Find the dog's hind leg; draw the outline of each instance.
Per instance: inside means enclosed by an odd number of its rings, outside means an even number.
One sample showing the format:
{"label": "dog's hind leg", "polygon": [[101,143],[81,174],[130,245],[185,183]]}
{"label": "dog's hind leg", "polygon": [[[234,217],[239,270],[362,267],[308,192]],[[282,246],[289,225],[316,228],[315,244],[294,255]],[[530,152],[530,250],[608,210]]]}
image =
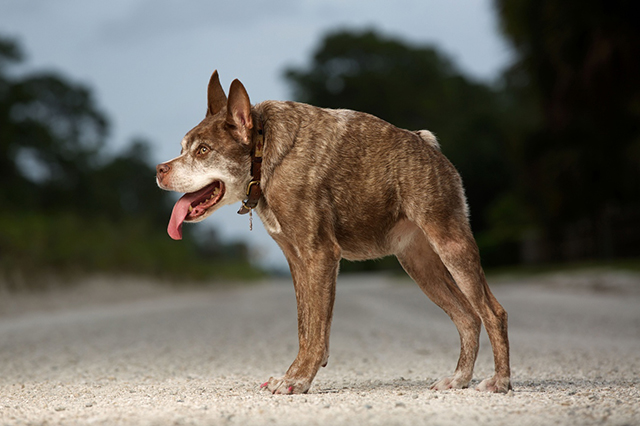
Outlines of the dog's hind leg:
{"label": "dog's hind leg", "polygon": [[422,227],[431,245],[452,276],[455,282],[482,320],[492,345],[495,367],[495,376],[480,383],[478,390],[506,393],[511,387],[510,378],[509,347],[507,327],[507,313],[494,296],[489,288],[481,265],[479,252],[467,221],[449,219],[444,223],[429,222]]}
{"label": "dog's hind leg", "polygon": [[320,367],[326,365],[328,357],[330,331],[335,295],[335,289],[340,257],[340,247],[326,247],[310,252],[299,252],[285,244],[281,245],[290,265],[297,300],[298,318],[299,351],[297,357],[282,378],[271,378],[262,386],[273,393],[283,394],[300,393],[306,393],[310,387],[312,382]]}
{"label": "dog's hind leg", "polygon": [[472,378],[474,366],[478,351],[481,326],[480,319],[469,302],[453,280],[448,271],[438,256],[433,250],[424,234],[418,231],[396,256],[405,270],[416,282],[427,296],[447,313],[455,324],[460,336],[461,345],[460,356],[454,374],[435,383],[431,388],[437,390],[467,388]]}

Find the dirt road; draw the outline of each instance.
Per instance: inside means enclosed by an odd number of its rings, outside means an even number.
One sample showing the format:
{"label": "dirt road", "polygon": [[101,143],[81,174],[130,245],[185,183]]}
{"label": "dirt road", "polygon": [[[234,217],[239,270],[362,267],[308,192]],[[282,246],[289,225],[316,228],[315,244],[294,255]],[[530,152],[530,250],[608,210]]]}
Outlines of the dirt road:
{"label": "dirt road", "polygon": [[[343,277],[339,280],[329,366],[320,371],[308,395],[276,396],[260,391],[258,386],[272,375],[281,375],[296,355],[297,345],[295,298],[291,284],[274,282],[242,287],[177,290],[137,284],[128,286],[102,279],[70,291],[59,291],[37,296],[0,296],[0,425],[117,425],[307,425],[451,425],[474,424],[509,425],[640,425],[640,275],[594,271],[529,278],[493,280],[492,288],[509,313],[514,391],[506,395],[488,395],[471,389],[441,392],[427,390],[430,383],[454,370],[459,347],[458,336],[450,320],[409,281],[381,276],[354,278]],[[484,333],[474,384],[492,373],[491,349]]]}

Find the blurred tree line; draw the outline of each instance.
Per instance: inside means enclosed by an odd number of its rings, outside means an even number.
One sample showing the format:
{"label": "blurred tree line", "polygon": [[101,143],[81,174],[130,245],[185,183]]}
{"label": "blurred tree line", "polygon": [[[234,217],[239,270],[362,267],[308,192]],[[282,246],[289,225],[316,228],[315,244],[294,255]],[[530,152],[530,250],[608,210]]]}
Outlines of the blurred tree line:
{"label": "blurred tree line", "polygon": [[[478,81],[464,74],[447,56],[432,46],[412,44],[373,31],[333,31],[321,41],[307,66],[287,69],[285,75],[297,100],[324,107],[349,108],[372,113],[402,128],[432,130],[464,179],[474,231],[486,266],[640,256],[640,13],[631,0],[493,0],[503,32],[513,47],[515,61],[493,82]],[[134,140],[126,151],[110,156],[104,151],[109,124],[87,88],[48,72],[20,75],[11,69],[23,60],[17,42],[0,37],[0,281],[16,285],[50,273],[115,272],[196,278],[255,273],[247,261],[247,249],[242,244],[222,245],[214,235],[195,235],[176,245],[164,234],[171,206],[169,195],[155,187],[148,142]],[[378,261],[343,265],[343,270],[363,270],[397,266],[394,258]]]}
{"label": "blurred tree line", "polygon": [[19,46],[14,40],[0,37],[0,282],[17,288],[48,277],[81,273],[98,273],[149,274],[167,278],[201,279],[217,276],[228,278],[238,275],[248,277],[256,272],[249,264],[246,246],[239,244],[224,245],[209,232],[207,239],[189,238],[178,244],[172,242],[165,232],[171,209],[169,193],[160,190],[154,183],[155,170],[151,163],[149,144],[142,140],[134,140],[127,150],[116,155],[107,155],[104,148],[109,126],[105,114],[97,107],[89,89],[48,71],[19,76],[12,69],[24,59]]}
{"label": "blurred tree line", "polygon": [[[638,13],[630,1],[495,0],[503,30],[515,49],[516,60],[494,83],[479,82],[463,74],[447,56],[430,46],[413,45],[371,30],[332,32],[325,37],[307,66],[287,69],[285,75],[297,100],[324,107],[349,108],[372,113],[400,127],[416,130],[426,128],[436,133],[443,151],[462,174],[471,211],[471,220],[485,265],[492,266],[520,263],[557,262],[601,258],[640,256],[640,46]],[[365,263],[343,264],[343,270],[362,270],[382,268],[395,264],[393,259]]]}
{"label": "blurred tree line", "polygon": [[517,155],[514,159],[518,172],[516,189],[532,217],[532,230],[526,242],[525,256],[532,261],[601,258],[640,256],[640,10],[633,0],[521,0],[515,1],[495,0],[503,31],[515,49],[516,61],[506,74],[509,89],[517,96],[518,105],[526,104],[532,106],[535,120],[512,136],[512,145]]}

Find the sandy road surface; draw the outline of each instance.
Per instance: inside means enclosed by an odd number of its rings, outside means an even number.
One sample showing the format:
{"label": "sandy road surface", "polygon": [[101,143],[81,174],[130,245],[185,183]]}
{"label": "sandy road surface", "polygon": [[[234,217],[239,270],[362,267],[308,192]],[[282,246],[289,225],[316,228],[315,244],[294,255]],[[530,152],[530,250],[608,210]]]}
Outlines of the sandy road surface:
{"label": "sandy road surface", "polygon": [[[640,425],[640,277],[623,273],[593,272],[575,275],[557,275],[517,280],[502,279],[491,286],[509,313],[514,392],[507,395],[484,394],[471,389],[441,392],[428,391],[428,384],[455,369],[459,340],[451,321],[410,282],[380,276],[339,280],[329,366],[320,371],[308,395],[274,396],[257,389],[269,376],[282,374],[297,352],[295,300],[291,284],[271,283],[233,288],[180,290],[99,282],[71,291],[38,296],[0,297],[0,425],[46,424],[203,425],[303,425],[307,424],[332,425],[458,425],[467,424],[520,425],[567,424],[578,425]],[[484,334],[474,384],[492,373],[491,351]]]}

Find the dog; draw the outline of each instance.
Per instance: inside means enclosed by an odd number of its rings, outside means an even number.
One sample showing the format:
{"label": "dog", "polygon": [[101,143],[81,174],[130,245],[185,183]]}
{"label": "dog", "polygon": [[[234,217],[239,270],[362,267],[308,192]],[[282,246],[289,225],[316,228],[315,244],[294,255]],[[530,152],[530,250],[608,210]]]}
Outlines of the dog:
{"label": "dog", "polygon": [[157,166],[156,182],[162,189],[186,193],[175,205],[169,222],[168,233],[174,240],[182,237],[182,222],[199,222],[224,205],[242,202],[240,213],[256,211],[268,232],[284,252],[290,268],[297,300],[299,350],[297,356],[282,378],[270,378],[261,388],[276,394],[306,393],[320,367],[328,365],[329,339],[340,258],[357,261],[395,255],[402,266],[427,296],[450,316],[460,334],[461,350],[455,373],[434,383],[430,389],[439,390],[468,387],[472,378],[483,323],[493,348],[495,375],[479,383],[477,390],[505,393],[511,390],[507,314],[488,287],[480,261],[479,251],[470,228],[467,205],[460,175],[442,153],[434,134],[425,130],[414,132],[398,128],[372,115],[345,109],[326,109],[289,101],[266,101],[252,106],[245,87],[237,79],[232,82],[227,99],[215,70],[208,84],[208,104],[205,118],[183,138],[180,156]]}

